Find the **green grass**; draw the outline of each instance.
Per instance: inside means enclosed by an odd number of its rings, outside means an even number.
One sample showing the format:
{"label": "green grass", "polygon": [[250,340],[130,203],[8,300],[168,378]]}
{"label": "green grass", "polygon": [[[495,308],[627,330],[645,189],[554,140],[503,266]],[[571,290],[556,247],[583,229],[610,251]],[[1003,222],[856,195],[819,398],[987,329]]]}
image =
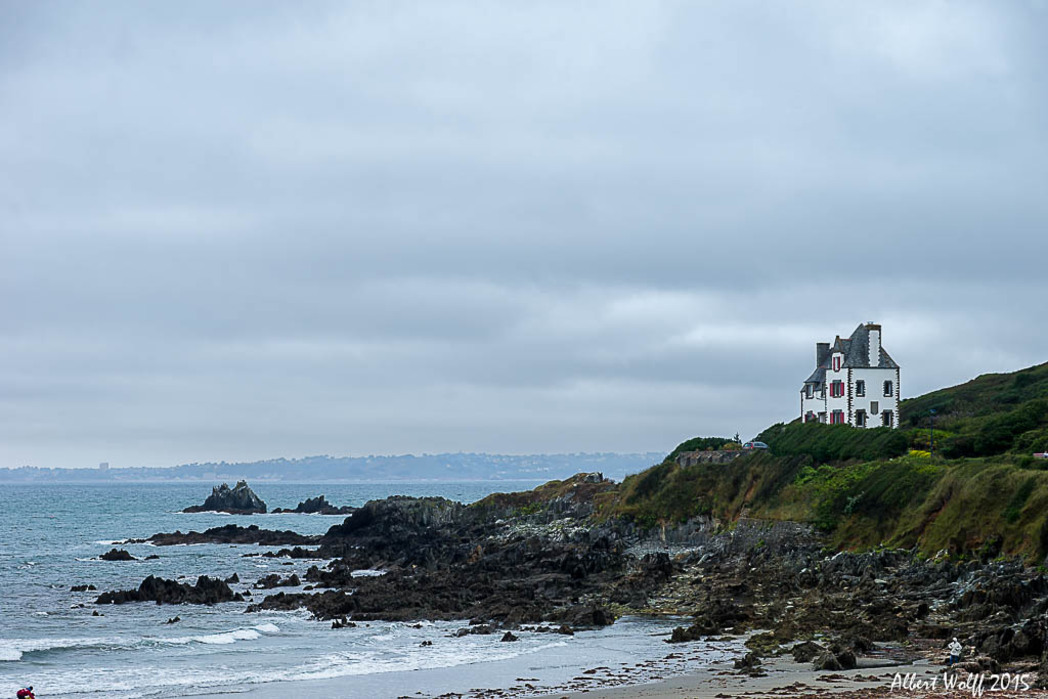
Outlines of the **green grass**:
{"label": "green grass", "polygon": [[764,430],[757,439],[768,444],[772,453],[779,456],[808,456],[818,463],[831,463],[857,459],[868,460],[892,458],[906,453],[909,449],[908,435],[898,430],[883,428],[859,430],[846,425],[834,425],[795,422],[788,424],[778,424]]}
{"label": "green grass", "polygon": [[936,434],[937,451],[950,458],[992,456],[1005,453],[1026,454],[1048,450],[1048,362],[1012,373],[984,375],[962,385],[943,389],[903,402],[900,407],[902,424],[918,429],[913,433],[915,437],[930,424],[930,410],[936,410],[935,426],[947,432],[941,438]]}

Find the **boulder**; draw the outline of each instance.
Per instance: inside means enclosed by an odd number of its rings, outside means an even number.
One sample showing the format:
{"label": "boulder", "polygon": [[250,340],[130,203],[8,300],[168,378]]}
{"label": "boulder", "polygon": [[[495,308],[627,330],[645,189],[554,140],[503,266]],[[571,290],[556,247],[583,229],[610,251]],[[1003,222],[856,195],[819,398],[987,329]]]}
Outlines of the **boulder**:
{"label": "boulder", "polygon": [[251,490],[246,481],[241,480],[231,489],[225,482],[220,486],[215,486],[211,494],[202,505],[189,507],[182,511],[188,513],[205,512],[223,512],[233,514],[255,514],[267,512],[267,505]]}
{"label": "boulder", "polygon": [[716,635],[720,633],[720,629],[707,619],[700,619],[687,628],[683,627],[677,627],[672,630],[671,638],[665,642],[670,643],[679,643],[696,641],[701,639],[702,637]]}
{"label": "boulder", "polygon": [[792,647],[790,651],[793,657],[795,662],[802,663],[812,662],[821,655],[826,652],[825,648],[818,644],[810,641],[804,641]]}
{"label": "boulder", "polygon": [[829,671],[836,671],[853,669],[857,667],[857,660],[855,654],[850,649],[844,648],[833,648],[824,652],[815,658],[813,665],[814,670]]}

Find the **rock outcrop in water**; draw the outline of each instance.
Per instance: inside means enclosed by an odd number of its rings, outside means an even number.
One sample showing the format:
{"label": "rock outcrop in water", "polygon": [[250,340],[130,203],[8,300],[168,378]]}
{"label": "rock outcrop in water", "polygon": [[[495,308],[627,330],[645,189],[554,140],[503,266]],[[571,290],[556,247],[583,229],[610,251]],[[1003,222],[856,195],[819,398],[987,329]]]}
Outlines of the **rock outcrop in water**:
{"label": "rock outcrop in water", "polygon": [[132,543],[151,543],[157,546],[215,543],[220,544],[255,544],[269,546],[298,546],[319,543],[320,536],[303,535],[289,530],[280,531],[263,529],[254,524],[247,527],[231,524],[223,526],[211,528],[201,532],[192,531],[185,533],[178,531],[171,533],[158,533],[145,540],[132,540]]}
{"label": "rock outcrop in water", "polygon": [[222,580],[201,575],[194,586],[173,580],[155,577],[151,575],[142,582],[137,590],[126,590],[105,592],[96,599],[96,604],[121,604],[135,602],[154,602],[158,604],[202,604],[209,605],[224,602],[244,600],[241,594],[235,592]]}
{"label": "rock outcrop in water", "polygon": [[335,515],[348,515],[354,512],[356,508],[349,506],[336,507],[327,501],[324,494],[313,498],[308,498],[300,503],[293,509],[276,508],[271,513],[276,514],[289,513],[308,514]]}
{"label": "rock outcrop in water", "polygon": [[215,486],[212,493],[202,505],[188,507],[182,511],[186,513],[211,512],[223,512],[231,514],[258,514],[267,512],[267,505],[251,490],[246,481],[240,480],[231,490],[226,482],[219,486]]}
{"label": "rock outcrop in water", "polygon": [[105,561],[134,561],[139,560],[123,549],[112,548],[111,550],[101,555],[98,559]]}

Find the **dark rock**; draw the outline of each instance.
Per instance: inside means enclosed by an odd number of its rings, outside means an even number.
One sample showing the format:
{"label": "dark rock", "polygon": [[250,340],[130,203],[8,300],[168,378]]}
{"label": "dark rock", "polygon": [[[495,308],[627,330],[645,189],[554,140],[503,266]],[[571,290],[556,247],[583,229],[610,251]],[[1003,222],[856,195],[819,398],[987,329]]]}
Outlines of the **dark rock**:
{"label": "dark rock", "polygon": [[175,617],[170,618],[164,623],[169,624],[173,624],[181,622],[181,620],[179,616],[175,616]]}
{"label": "dark rock", "polygon": [[212,493],[202,505],[189,507],[182,511],[188,513],[205,512],[224,512],[232,514],[258,514],[267,512],[267,506],[251,489],[245,481],[241,479],[231,490],[226,482],[219,486],[215,486]]}
{"label": "dark rock", "polygon": [[827,651],[824,647],[811,641],[804,641],[792,647],[790,651],[795,662],[802,663],[811,662]]}
{"label": "dark rock", "polygon": [[[260,529],[256,524],[245,527],[231,524],[208,529],[203,532],[192,531],[185,533],[180,532],[155,534],[145,541],[159,546],[211,543],[228,544],[255,544],[269,546],[311,544],[318,541],[320,537],[303,535],[289,530],[281,531]],[[138,539],[131,543],[141,543]]]}
{"label": "dark rock", "polygon": [[97,589],[96,586],[89,584],[84,584],[82,585],[77,585],[71,586],[70,591],[77,592],[94,591]]}
{"label": "dark rock", "polygon": [[433,642],[429,640],[425,640],[420,643],[420,647],[428,647],[433,645]]}
{"label": "dark rock", "polygon": [[298,576],[294,573],[286,579],[282,579],[279,574],[273,573],[259,579],[253,586],[257,589],[272,589],[278,587],[296,587],[301,585],[301,581]]}
{"label": "dark rock", "polygon": [[301,502],[293,509],[287,509],[277,508],[273,510],[273,514],[290,513],[334,515],[348,515],[354,512],[356,508],[349,506],[336,507],[327,501],[324,495],[307,499]]}
{"label": "dark rock", "polygon": [[827,651],[817,656],[813,662],[813,669],[819,671],[839,671],[843,669],[841,665],[834,654]]}
{"label": "dark rock", "polygon": [[710,624],[708,620],[704,619],[695,622],[689,627],[677,627],[672,630],[671,638],[665,642],[670,643],[679,643],[696,641],[706,636],[718,635],[721,631],[715,626]]}
{"label": "dark rock", "polygon": [[331,627],[332,629],[351,628],[356,628],[357,624],[349,620],[345,617],[332,621]]}
{"label": "dark rock", "polygon": [[126,550],[114,548],[100,556],[100,560],[109,561],[134,561],[138,559],[133,556]]}
{"label": "dark rock", "polygon": [[150,575],[142,582],[137,590],[129,590],[105,592],[96,599],[96,604],[119,604],[150,601],[160,604],[204,604],[209,605],[221,602],[234,601],[241,601],[244,597],[233,592],[226,583],[218,579],[200,575],[195,585],[191,585]]}
{"label": "dark rock", "polygon": [[159,555],[155,554],[151,554],[147,556],[146,556],[144,560],[157,560],[160,558]]}
{"label": "dark rock", "polygon": [[237,573],[233,573],[233,574],[226,578],[225,581],[228,584],[236,584],[240,582],[239,577]]}
{"label": "dark rock", "polygon": [[559,620],[576,628],[588,628],[608,626],[614,623],[613,615],[607,610],[602,607],[587,605],[573,605],[559,614]]}
{"label": "dark rock", "polygon": [[269,558],[313,559],[320,558],[318,551],[315,549],[305,549],[297,546],[291,549],[283,548],[276,552],[269,551],[259,554],[247,554],[250,556],[259,556]]}
{"label": "dark rock", "polygon": [[750,651],[743,658],[734,660],[734,666],[736,670],[741,670],[754,668],[762,664],[759,656],[755,651]]}
{"label": "dark rock", "polygon": [[501,638],[501,642],[514,642],[519,640],[518,637],[511,632],[507,631]]}
{"label": "dark rock", "polygon": [[836,671],[854,669],[857,665],[857,661],[855,655],[850,649],[844,648],[840,648],[836,649],[832,648],[816,657],[813,663],[814,670],[829,671]]}

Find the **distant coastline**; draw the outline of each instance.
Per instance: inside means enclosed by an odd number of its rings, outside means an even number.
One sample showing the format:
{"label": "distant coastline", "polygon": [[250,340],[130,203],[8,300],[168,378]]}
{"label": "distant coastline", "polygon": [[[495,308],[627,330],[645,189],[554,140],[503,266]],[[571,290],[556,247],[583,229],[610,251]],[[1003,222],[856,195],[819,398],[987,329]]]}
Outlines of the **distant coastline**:
{"label": "distant coastline", "polygon": [[376,483],[397,481],[436,482],[446,481],[531,480],[542,481],[565,478],[579,472],[599,471],[611,478],[620,479],[627,474],[641,471],[662,460],[665,455],[660,452],[638,453],[578,453],[515,455],[460,453],[350,457],[313,456],[296,459],[277,459],[239,463],[217,462],[185,464],[171,467],[95,468],[52,468],[29,466],[0,469],[0,483],[179,483],[235,481],[245,478],[254,482],[371,482]]}

